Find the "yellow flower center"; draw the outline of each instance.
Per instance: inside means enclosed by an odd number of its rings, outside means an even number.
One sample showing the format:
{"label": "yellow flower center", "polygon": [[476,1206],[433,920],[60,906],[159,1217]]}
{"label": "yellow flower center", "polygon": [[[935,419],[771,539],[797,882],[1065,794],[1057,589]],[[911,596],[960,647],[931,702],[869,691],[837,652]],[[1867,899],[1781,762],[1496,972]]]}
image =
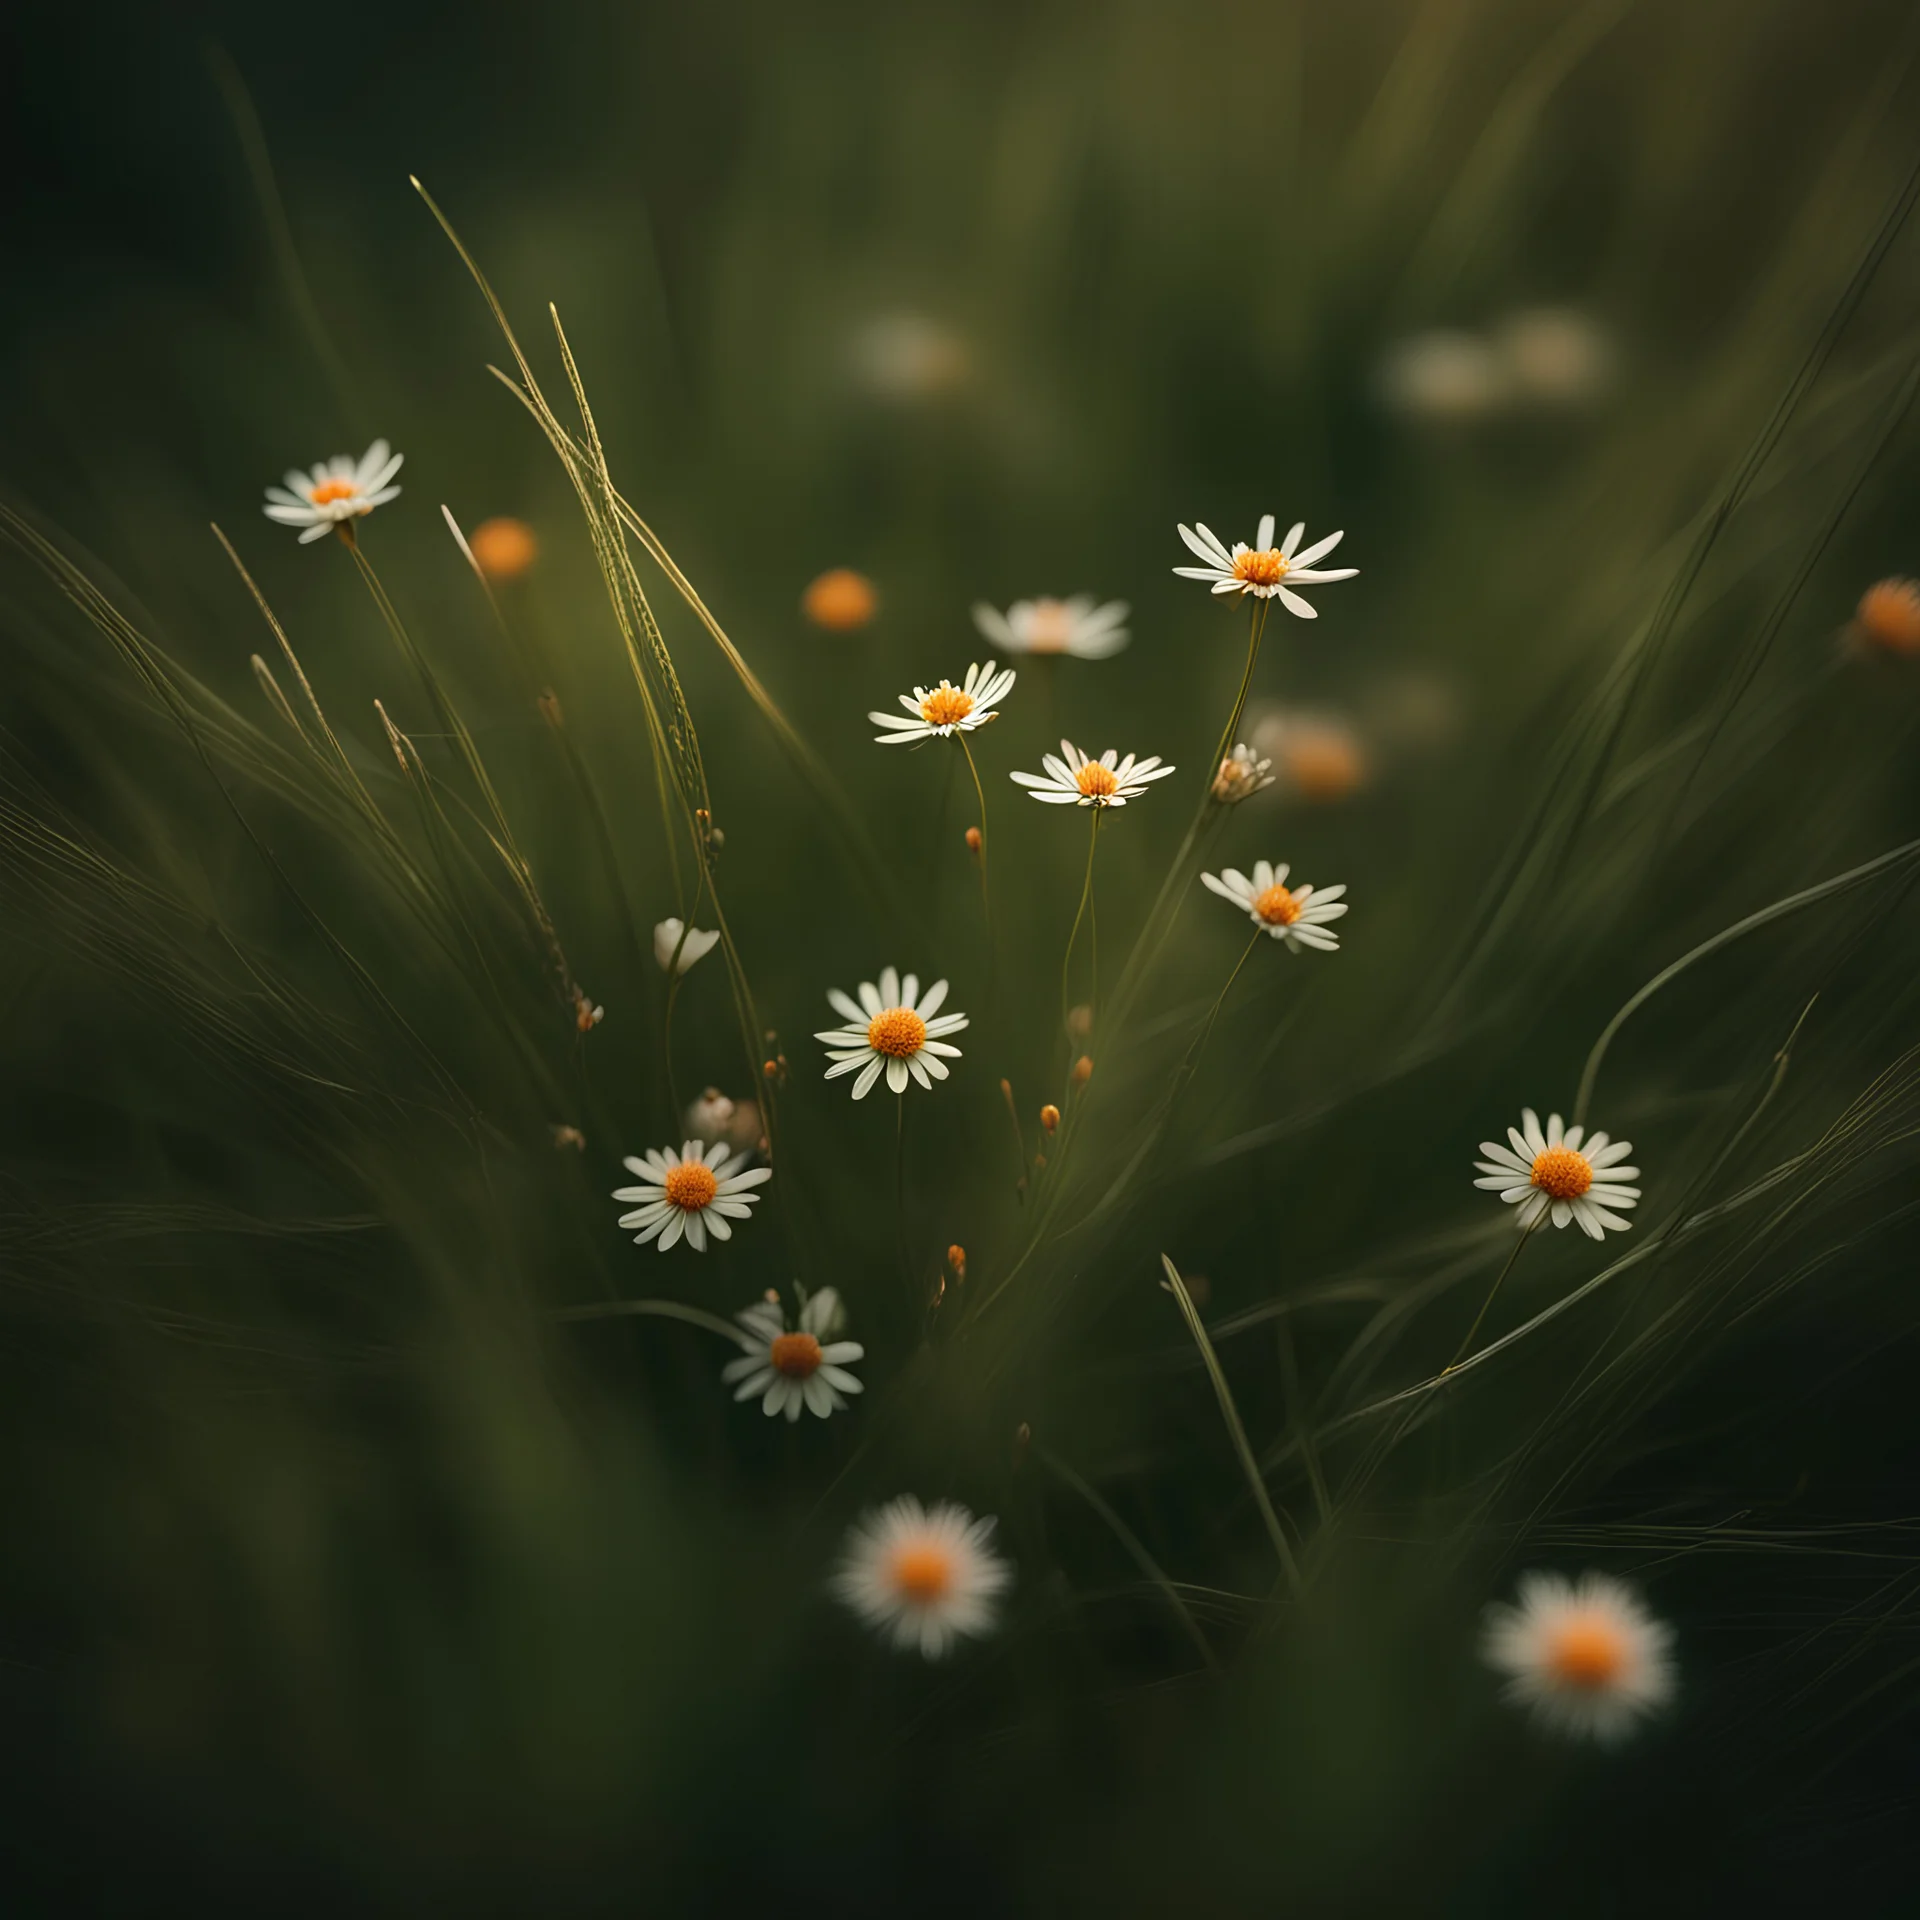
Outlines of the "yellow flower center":
{"label": "yellow flower center", "polygon": [[1568,1200],[1584,1195],[1593,1184],[1593,1167],[1585,1156],[1565,1146],[1548,1147],[1533,1160],[1531,1171],[1531,1184],[1557,1200]]}
{"label": "yellow flower center", "polygon": [[778,1373],[794,1379],[805,1379],[815,1372],[822,1363],[822,1351],[818,1340],[811,1333],[794,1332],[782,1334],[772,1341],[769,1356],[771,1364]]}
{"label": "yellow flower center", "polygon": [[1034,652],[1058,652],[1066,649],[1071,639],[1074,623],[1065,603],[1044,597],[1034,603],[1028,626],[1027,645]]}
{"label": "yellow flower center", "polygon": [[952,1587],[953,1569],[951,1557],[943,1548],[928,1544],[917,1543],[902,1548],[895,1554],[891,1569],[893,1582],[902,1597],[915,1604],[929,1605],[945,1597]]}
{"label": "yellow flower center", "polygon": [[928,724],[936,726],[951,726],[963,720],[973,712],[975,701],[971,695],[944,680],[921,701],[921,714]]}
{"label": "yellow flower center", "polygon": [[1574,1619],[1562,1625],[1548,1648],[1545,1665],[1554,1678],[1566,1685],[1591,1691],[1600,1691],[1618,1681],[1626,1663],[1626,1650],[1621,1634],[1611,1622],[1594,1619]]}
{"label": "yellow flower center", "polygon": [[1081,796],[1101,801],[1116,792],[1119,784],[1116,773],[1097,761],[1088,761],[1075,770],[1074,779]]}
{"label": "yellow flower center", "polygon": [[1276,884],[1262,891],[1253,902],[1253,910],[1262,923],[1269,926],[1289,926],[1299,918],[1302,908],[1296,896],[1285,886]]}
{"label": "yellow flower center", "polygon": [[1244,552],[1235,558],[1233,566],[1234,577],[1250,585],[1269,586],[1276,585],[1289,570],[1290,562],[1276,549]]}
{"label": "yellow flower center", "polygon": [[715,1199],[718,1188],[718,1178],[708,1166],[700,1162],[682,1162],[669,1169],[664,1182],[665,1196],[669,1203],[688,1212],[700,1211]]}
{"label": "yellow flower center", "polygon": [[874,1051],[893,1059],[906,1060],[917,1053],[925,1043],[927,1036],[926,1022],[916,1013],[904,1006],[883,1011],[872,1019],[867,1030],[867,1043]]}
{"label": "yellow flower center", "polygon": [[349,480],[332,478],[318,484],[310,494],[310,502],[317,507],[353,498],[358,494],[359,489],[355,483]]}

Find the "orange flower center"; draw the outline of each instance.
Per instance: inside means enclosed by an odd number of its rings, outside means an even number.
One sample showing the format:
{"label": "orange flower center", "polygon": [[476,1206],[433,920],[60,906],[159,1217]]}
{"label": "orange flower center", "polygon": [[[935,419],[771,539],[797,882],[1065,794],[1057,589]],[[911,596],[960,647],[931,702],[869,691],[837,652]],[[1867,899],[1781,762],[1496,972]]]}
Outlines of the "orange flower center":
{"label": "orange flower center", "polygon": [[349,480],[331,478],[315,486],[310,495],[312,505],[322,506],[343,500],[354,498],[359,492],[357,485]]}
{"label": "orange flower center", "polygon": [[1251,585],[1270,586],[1277,584],[1289,570],[1290,563],[1277,549],[1243,552],[1235,558],[1233,566],[1234,577]]}
{"label": "orange flower center", "polygon": [[1857,606],[1856,622],[1867,638],[1890,651],[1903,654],[1920,653],[1920,585],[1909,579],[1890,578],[1870,587]]}
{"label": "orange flower center", "polygon": [[942,1548],[928,1544],[914,1544],[902,1548],[895,1555],[891,1569],[893,1581],[902,1597],[917,1605],[929,1605],[945,1597],[951,1588],[953,1572],[951,1556]]}
{"label": "orange flower center", "polygon": [[802,603],[806,616],[818,626],[832,631],[850,631],[862,627],[873,618],[877,604],[876,592],[871,582],[857,572],[844,568],[830,570],[816,578],[805,590]]}
{"label": "orange flower center", "polygon": [[1066,649],[1072,636],[1073,622],[1065,603],[1044,597],[1034,603],[1028,626],[1027,643],[1030,650],[1037,652],[1058,652]]}
{"label": "orange flower center", "polygon": [[1286,749],[1287,770],[1292,781],[1304,796],[1311,799],[1338,799],[1355,790],[1364,779],[1364,768],[1355,746],[1342,735],[1331,733],[1295,739]]}
{"label": "orange flower center", "polygon": [[1078,768],[1073,776],[1080,795],[1097,800],[1103,799],[1115,793],[1119,784],[1116,773],[1097,761],[1088,761]]}
{"label": "orange flower center", "polygon": [[1626,1652],[1621,1635],[1610,1622],[1578,1618],[1561,1626],[1548,1651],[1546,1664],[1553,1677],[1568,1686],[1597,1691],[1617,1682],[1626,1664]]}
{"label": "orange flower center", "polygon": [[938,687],[926,696],[921,703],[922,716],[931,726],[951,726],[963,720],[973,712],[975,701],[971,695],[943,680]]}
{"label": "orange flower center", "polygon": [[794,1379],[806,1379],[822,1364],[822,1351],[818,1340],[811,1333],[793,1332],[776,1337],[771,1344],[769,1358],[774,1369],[781,1374]]}
{"label": "orange flower center", "polygon": [[890,1058],[905,1060],[916,1054],[925,1043],[927,1036],[926,1022],[916,1013],[904,1006],[884,1011],[872,1019],[867,1030],[868,1045],[875,1051]]}
{"label": "orange flower center", "polygon": [[1276,884],[1262,891],[1253,902],[1253,910],[1260,920],[1268,926],[1289,926],[1301,916],[1302,908],[1296,896],[1285,886]]}
{"label": "orange flower center", "polygon": [[1593,1167],[1585,1156],[1565,1146],[1548,1147],[1533,1160],[1531,1171],[1531,1184],[1557,1200],[1568,1200],[1584,1195],[1593,1184]]}
{"label": "orange flower center", "polygon": [[713,1201],[717,1194],[718,1180],[711,1168],[701,1162],[683,1162],[669,1169],[664,1181],[665,1197],[673,1205],[689,1212],[700,1211]]}

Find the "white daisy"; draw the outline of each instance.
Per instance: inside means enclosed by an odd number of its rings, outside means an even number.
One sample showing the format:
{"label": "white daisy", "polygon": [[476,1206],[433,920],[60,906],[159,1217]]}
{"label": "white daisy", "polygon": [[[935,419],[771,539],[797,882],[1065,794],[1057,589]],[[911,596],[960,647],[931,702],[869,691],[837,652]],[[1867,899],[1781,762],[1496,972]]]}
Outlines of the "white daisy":
{"label": "white daisy", "polygon": [[971,664],[960,687],[943,678],[935,689],[917,685],[912,692],[898,697],[909,719],[875,710],[867,716],[874,724],[889,730],[876,737],[880,744],[910,743],[963,731],[971,731],[998,717],[994,707],[1012,689],[1017,676],[1013,670],[996,670],[995,661]]}
{"label": "white daisy", "polygon": [[857,1000],[836,989],[827,990],[830,1003],[849,1025],[814,1035],[828,1047],[831,1061],[826,1079],[858,1072],[852,1091],[853,1099],[865,1098],[884,1069],[890,1091],[902,1094],[911,1078],[924,1088],[950,1075],[945,1061],[961,1054],[945,1037],[969,1026],[968,1017],[960,1013],[937,1014],[949,989],[946,979],[937,980],[921,996],[917,976],[909,973],[903,979],[891,965],[882,971],[878,983],[861,982]]}
{"label": "white daisy", "polygon": [[1258,756],[1245,744],[1237,744],[1221,762],[1212,784],[1211,793],[1214,800],[1221,805],[1236,805],[1275,783],[1271,759]]}
{"label": "white daisy", "polygon": [[1317,889],[1310,885],[1287,887],[1288,864],[1256,861],[1251,877],[1231,867],[1218,874],[1202,872],[1200,879],[1213,892],[1246,912],[1253,923],[1297,952],[1305,946],[1325,951],[1337,950],[1339,942],[1327,924],[1347,914],[1344,884]]}
{"label": "white daisy", "polygon": [[1556,1229],[1573,1220],[1594,1240],[1602,1240],[1608,1229],[1627,1231],[1632,1223],[1610,1209],[1631,1209],[1637,1205],[1641,1189],[1626,1183],[1638,1179],[1638,1168],[1621,1164],[1633,1152],[1630,1142],[1611,1142],[1603,1131],[1587,1136],[1580,1125],[1563,1131],[1561,1116],[1551,1113],[1544,1133],[1534,1109],[1523,1109],[1522,1126],[1508,1128],[1511,1147],[1483,1140],[1475,1187],[1499,1192],[1502,1201],[1519,1206],[1518,1225],[1529,1228],[1549,1209]]}
{"label": "white daisy", "polygon": [[996,646],[1015,654],[1064,654],[1087,659],[1104,659],[1124,648],[1129,636],[1124,624],[1130,610],[1125,602],[1115,601],[1096,606],[1093,596],[1083,594],[1064,600],[1049,597],[1015,602],[1004,614],[986,602],[976,603],[971,613],[978,630]]}
{"label": "white daisy", "polygon": [[1013,1581],[1012,1565],[990,1550],[993,1518],[976,1519],[966,1508],[946,1501],[927,1510],[910,1494],[867,1513],[849,1533],[846,1554],[832,1584],[837,1595],[875,1629],[890,1634],[896,1648],[917,1649],[929,1660],[944,1657],[959,1637],[983,1637],[995,1624],[998,1598]]}
{"label": "white daisy", "polygon": [[309,474],[289,469],[283,487],[268,487],[265,515],[283,525],[302,528],[300,540],[303,545],[323,537],[334,528],[398,497],[400,489],[390,484],[405,456],[390,453],[388,442],[378,438],[358,462],[343,454],[314,466]]}
{"label": "white daisy", "polygon": [[1608,1575],[1589,1571],[1576,1584],[1554,1574],[1533,1572],[1520,1576],[1517,1605],[1494,1604],[1485,1609],[1482,1654],[1487,1663],[1509,1676],[1504,1697],[1530,1708],[1540,1721],[1568,1734],[1613,1744],[1670,1701],[1677,1687],[1671,1627],[1653,1617],[1631,1589]]}
{"label": "white daisy", "polygon": [[[678,917],[669,917],[656,925],[653,931],[653,949],[657,964],[663,972],[673,970],[682,975],[714,948],[720,937],[718,931],[684,928]],[[677,968],[674,958],[676,947],[679,953]]]}
{"label": "white daisy", "polygon": [[831,1338],[844,1318],[836,1289],[827,1287],[805,1300],[797,1328],[791,1328],[777,1298],[766,1298],[734,1315],[744,1330],[740,1338],[747,1357],[729,1363],[722,1371],[723,1382],[736,1385],[736,1402],[763,1395],[763,1410],[769,1417],[784,1412],[790,1423],[798,1419],[803,1408],[824,1419],[847,1405],[843,1394],[863,1392],[863,1384],[845,1368],[865,1356],[859,1343]]}
{"label": "white daisy", "polygon": [[723,1142],[709,1147],[689,1138],[676,1156],[668,1149],[649,1149],[644,1158],[626,1157],[623,1163],[643,1184],[614,1191],[615,1201],[641,1203],[616,1222],[623,1229],[638,1228],[635,1244],[656,1240],[664,1253],[683,1237],[697,1251],[705,1251],[708,1232],[721,1241],[731,1237],[730,1219],[746,1220],[761,1196],[751,1191],[773,1177],[770,1167],[725,1172],[733,1151]]}
{"label": "white daisy", "polygon": [[1293,589],[1302,586],[1329,583],[1354,577],[1358,569],[1314,570],[1313,563],[1332,551],[1344,535],[1340,531],[1297,553],[1305,523],[1295,523],[1280,548],[1273,547],[1274,515],[1262,515],[1253,548],[1239,542],[1230,550],[1203,524],[1178,527],[1181,539],[1205,565],[1172,569],[1178,576],[1209,581],[1215,594],[1250,593],[1260,598],[1278,597],[1289,611],[1302,618],[1317,618],[1317,610]]}
{"label": "white daisy", "polygon": [[1029,790],[1033,798],[1044,803],[1117,808],[1144,792],[1150,782],[1166,777],[1176,770],[1172,765],[1162,765],[1157,755],[1139,761],[1130,753],[1121,760],[1115,749],[1108,749],[1095,761],[1066,740],[1060,742],[1064,758],[1049,754],[1043,756],[1044,775],[1014,772],[1008,777]]}

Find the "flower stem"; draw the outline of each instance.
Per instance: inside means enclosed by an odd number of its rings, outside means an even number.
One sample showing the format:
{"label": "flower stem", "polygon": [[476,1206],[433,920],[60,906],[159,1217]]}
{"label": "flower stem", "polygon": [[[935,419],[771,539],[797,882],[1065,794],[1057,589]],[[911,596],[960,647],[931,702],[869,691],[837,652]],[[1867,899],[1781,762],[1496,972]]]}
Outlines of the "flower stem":
{"label": "flower stem", "polygon": [[896,1254],[900,1270],[908,1292],[910,1304],[917,1308],[909,1265],[907,1223],[905,1200],[905,1160],[904,1129],[905,1097],[903,1092],[896,1095],[896,1141],[894,1190],[896,1226]]}
{"label": "flower stem", "polygon": [[1520,1233],[1513,1248],[1454,1357],[1442,1371],[1442,1378],[1456,1369],[1467,1354],[1494,1301],[1515,1264],[1522,1249],[1548,1210],[1543,1208]]}
{"label": "flower stem", "polygon": [[987,863],[988,852],[986,814],[983,789],[966,732],[962,729],[958,736],[976,792],[980,844],[978,856],[983,917],[988,947],[989,1003],[994,1002],[997,971],[997,955],[991,910]]}
{"label": "flower stem", "polygon": [[1096,805],[1091,809],[1092,819],[1087,862],[1082,892],[1063,958],[1061,981],[1061,1029],[1071,1053],[1072,1039],[1070,1024],[1070,974],[1071,960],[1081,924],[1087,913],[1092,896],[1094,859],[1103,809]]}
{"label": "flower stem", "polygon": [[1218,744],[1205,770],[1205,787],[1203,793],[1202,814],[1211,798],[1213,782],[1225,757],[1235,743],[1237,730],[1247,701],[1270,605],[1268,599],[1252,596],[1247,656],[1238,694]]}

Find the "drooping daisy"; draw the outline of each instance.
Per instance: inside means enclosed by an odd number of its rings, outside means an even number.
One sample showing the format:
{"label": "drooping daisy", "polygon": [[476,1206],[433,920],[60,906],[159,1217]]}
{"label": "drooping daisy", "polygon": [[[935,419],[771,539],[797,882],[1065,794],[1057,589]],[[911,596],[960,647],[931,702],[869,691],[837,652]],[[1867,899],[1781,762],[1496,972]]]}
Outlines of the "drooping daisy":
{"label": "drooping daisy", "polygon": [[[653,949],[656,962],[663,972],[671,970],[683,975],[718,944],[720,936],[717,930],[686,929],[678,917],[669,917],[656,925],[653,931]],[[677,967],[675,961],[676,948],[678,952]]]}
{"label": "drooping daisy", "polygon": [[1221,762],[1211,786],[1211,797],[1219,804],[1229,806],[1238,804],[1275,783],[1271,759],[1259,756],[1244,744],[1237,744]]}
{"label": "drooping daisy", "polygon": [[1517,1605],[1493,1604],[1486,1609],[1482,1654],[1487,1663],[1509,1677],[1503,1696],[1530,1709],[1542,1723],[1575,1737],[1588,1736],[1610,1745],[1671,1700],[1677,1686],[1671,1627],[1653,1617],[1631,1589],[1605,1573],[1588,1572],[1576,1583],[1553,1574],[1530,1572],[1519,1578]]}
{"label": "drooping daisy", "polygon": [[401,490],[390,483],[402,465],[404,456],[391,453],[387,440],[377,439],[358,462],[342,454],[314,466],[309,474],[288,470],[284,487],[268,487],[265,515],[281,524],[304,529],[299,537],[302,544],[313,542],[337,527],[395,499]]}
{"label": "drooping daisy", "polygon": [[1064,600],[1049,597],[1015,602],[1005,613],[985,602],[975,604],[971,613],[977,628],[991,642],[1011,654],[1064,654],[1087,659],[1107,658],[1126,646],[1129,636],[1124,624],[1130,609],[1125,602],[1115,601],[1096,606],[1093,596],[1083,594]]}
{"label": "drooping daisy", "polygon": [[994,660],[970,665],[962,685],[957,687],[943,677],[937,687],[916,686],[911,694],[898,697],[909,718],[874,710],[868,717],[874,724],[889,730],[875,737],[882,744],[910,743],[976,729],[997,717],[994,705],[1012,689],[1017,676],[1013,670],[996,670]]}
{"label": "drooping daisy", "polygon": [[990,1549],[994,1519],[976,1518],[961,1505],[943,1501],[929,1510],[909,1494],[865,1514],[849,1533],[845,1556],[832,1584],[838,1596],[876,1630],[889,1635],[897,1649],[918,1649],[928,1660],[944,1657],[960,1637],[983,1637],[995,1624],[998,1598],[1012,1582],[1013,1568]]}
{"label": "drooping daisy", "polygon": [[1358,569],[1315,570],[1313,563],[1331,552],[1344,536],[1339,531],[1297,554],[1305,523],[1295,523],[1280,548],[1273,547],[1275,517],[1268,513],[1260,518],[1254,547],[1237,542],[1231,551],[1203,524],[1177,528],[1183,541],[1205,565],[1172,569],[1179,576],[1211,582],[1214,594],[1249,593],[1262,598],[1277,597],[1297,617],[1316,618],[1317,610],[1293,589],[1354,578]]}
{"label": "drooping daisy", "polygon": [[734,1315],[743,1329],[740,1339],[747,1357],[730,1362],[722,1371],[722,1381],[736,1385],[736,1402],[762,1395],[764,1411],[769,1417],[784,1412],[790,1423],[798,1419],[803,1408],[824,1419],[847,1405],[844,1394],[863,1392],[863,1383],[845,1369],[865,1356],[861,1344],[832,1338],[844,1320],[836,1290],[828,1286],[804,1301],[797,1328],[791,1328],[777,1298],[766,1298]]}
{"label": "drooping daisy", "polygon": [[1602,1240],[1608,1229],[1626,1231],[1633,1224],[1613,1210],[1636,1207],[1641,1189],[1625,1183],[1639,1178],[1638,1168],[1620,1164],[1633,1152],[1630,1142],[1611,1142],[1603,1131],[1587,1136],[1580,1125],[1563,1131],[1561,1115],[1550,1114],[1544,1133],[1534,1109],[1523,1109],[1521,1126],[1508,1128],[1511,1147],[1483,1140],[1475,1187],[1498,1192],[1502,1200],[1519,1208],[1518,1225],[1529,1228],[1549,1210],[1556,1229],[1574,1219],[1591,1239]]}
{"label": "drooping daisy", "polygon": [[656,1240],[663,1253],[683,1238],[697,1251],[705,1251],[708,1233],[721,1240],[731,1238],[730,1220],[746,1220],[761,1196],[751,1191],[772,1178],[772,1169],[765,1167],[726,1172],[733,1151],[723,1142],[707,1147],[697,1139],[688,1139],[676,1155],[669,1149],[649,1149],[644,1159],[627,1156],[622,1164],[644,1184],[614,1191],[615,1201],[640,1203],[616,1222],[623,1229],[637,1228],[635,1244]]}
{"label": "drooping daisy", "polygon": [[861,982],[857,1000],[836,989],[828,989],[829,1003],[850,1023],[843,1028],[819,1032],[814,1036],[828,1046],[831,1063],[826,1079],[858,1072],[852,1090],[854,1100],[864,1098],[884,1070],[890,1091],[903,1094],[910,1078],[925,1088],[950,1074],[945,1061],[961,1054],[945,1037],[968,1027],[968,1016],[958,1013],[938,1014],[948,991],[948,982],[941,978],[920,995],[917,976],[909,973],[903,979],[891,965],[882,971],[878,983]]}
{"label": "drooping daisy", "polygon": [[1065,739],[1061,740],[1062,756],[1043,755],[1043,776],[1015,771],[1008,777],[1029,790],[1033,798],[1044,803],[1119,808],[1145,791],[1148,784],[1176,772],[1172,765],[1162,765],[1157,755],[1137,761],[1131,753],[1120,759],[1116,749],[1108,749],[1095,761]]}
{"label": "drooping daisy", "polygon": [[1317,889],[1310,885],[1286,886],[1289,865],[1256,861],[1251,877],[1231,867],[1218,874],[1202,872],[1201,881],[1213,892],[1246,912],[1255,925],[1297,952],[1305,947],[1334,952],[1340,943],[1327,925],[1350,911],[1343,899],[1345,884]]}

